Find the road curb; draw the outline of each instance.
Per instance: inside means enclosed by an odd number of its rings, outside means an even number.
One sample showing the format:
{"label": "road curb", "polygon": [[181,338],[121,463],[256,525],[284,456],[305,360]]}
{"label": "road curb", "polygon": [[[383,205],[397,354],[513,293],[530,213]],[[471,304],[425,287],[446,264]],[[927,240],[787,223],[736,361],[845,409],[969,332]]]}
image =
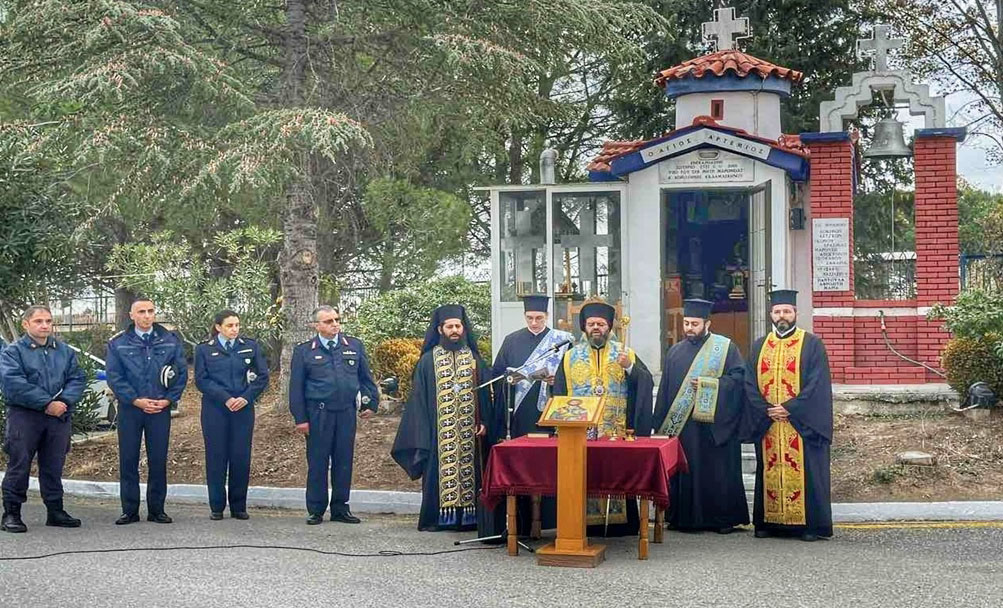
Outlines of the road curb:
{"label": "road curb", "polygon": [[[952,501],[942,502],[837,503],[832,505],[833,523],[850,523],[916,521],[1003,521],[1003,501]],[[421,494],[417,492],[366,490],[352,490],[350,502],[353,512],[389,514],[416,514],[420,511]],[[248,507],[305,510],[305,488],[281,488],[253,486],[248,490]],[[119,483],[113,482],[70,480],[63,480],[65,494],[71,496],[119,500]],[[189,504],[208,504],[207,490],[204,485],[184,484],[171,484],[168,491],[168,501]],[[38,491],[38,479],[32,476],[29,488]],[[145,496],[146,484],[140,484],[141,495]],[[0,480],[5,475],[0,471]]]}

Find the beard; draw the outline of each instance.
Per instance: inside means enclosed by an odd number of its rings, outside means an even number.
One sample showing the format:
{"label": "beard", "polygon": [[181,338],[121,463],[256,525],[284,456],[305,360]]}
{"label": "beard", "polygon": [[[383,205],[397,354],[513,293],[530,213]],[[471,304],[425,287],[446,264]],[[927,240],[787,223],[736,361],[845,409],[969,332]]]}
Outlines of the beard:
{"label": "beard", "polygon": [[606,343],[608,338],[608,334],[599,332],[590,334],[589,339],[590,344],[595,348],[600,348],[604,347]]}
{"label": "beard", "polygon": [[452,351],[458,350],[465,344],[463,331],[458,333],[440,333],[440,345],[446,349]]}
{"label": "beard", "polygon": [[705,336],[707,331],[699,333],[689,333],[685,334],[685,338],[690,342],[695,344],[701,340]]}
{"label": "beard", "polygon": [[780,320],[773,324],[779,333],[784,333],[790,330],[793,326],[795,322],[790,322],[785,319]]}

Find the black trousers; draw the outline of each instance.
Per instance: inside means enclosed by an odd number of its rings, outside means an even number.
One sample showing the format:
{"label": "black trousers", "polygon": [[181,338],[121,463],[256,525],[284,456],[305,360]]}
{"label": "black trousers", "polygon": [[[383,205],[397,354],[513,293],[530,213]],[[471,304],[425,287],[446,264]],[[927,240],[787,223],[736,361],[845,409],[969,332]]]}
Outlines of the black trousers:
{"label": "black trousers", "polygon": [[147,502],[149,514],[163,513],[167,490],[167,459],[171,420],[169,407],[156,414],[148,414],[131,404],[120,404],[118,427],[120,480],[120,494],[123,513],[134,514],[138,512],[140,503],[139,470],[140,449],[142,440],[145,436],[148,466]]}
{"label": "black trousers", "polygon": [[8,456],[7,470],[2,483],[3,502],[20,504],[26,502],[31,464],[36,455],[38,459],[39,481],[41,496],[46,505],[62,507],[63,491],[61,480],[66,457],[69,450],[72,427],[69,414],[62,419],[47,415],[43,412],[9,405],[6,410],[7,414],[4,450]]}
{"label": "black trousers", "polygon": [[331,514],[345,512],[348,507],[352,475],[357,416],[355,407],[334,410],[312,408],[308,413],[309,427],[309,434],[307,438],[307,450],[308,472],[306,494],[307,509],[310,514],[323,515],[328,505],[328,478],[329,472],[332,488],[330,499]]}

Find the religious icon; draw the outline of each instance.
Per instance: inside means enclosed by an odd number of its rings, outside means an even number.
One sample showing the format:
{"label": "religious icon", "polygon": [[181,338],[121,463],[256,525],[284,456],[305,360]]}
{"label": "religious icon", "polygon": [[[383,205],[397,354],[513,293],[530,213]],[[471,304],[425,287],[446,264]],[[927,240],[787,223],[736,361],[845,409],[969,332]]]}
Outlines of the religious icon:
{"label": "religious icon", "polygon": [[603,409],[604,401],[601,397],[589,397],[555,396],[549,400],[539,421],[540,425],[558,426],[562,423],[578,423],[582,425],[595,424],[600,418]]}

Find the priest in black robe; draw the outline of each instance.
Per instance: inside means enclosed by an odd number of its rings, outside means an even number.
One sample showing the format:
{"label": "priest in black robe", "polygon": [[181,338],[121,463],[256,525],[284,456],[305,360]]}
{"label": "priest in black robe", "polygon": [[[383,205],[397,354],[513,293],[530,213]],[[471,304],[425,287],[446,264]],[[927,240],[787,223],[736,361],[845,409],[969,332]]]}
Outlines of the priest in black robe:
{"label": "priest in black robe", "polygon": [[797,536],[808,542],[832,536],[830,489],[830,449],[833,425],[831,377],[826,351],[820,338],[797,327],[796,290],[778,290],[771,293],[771,319],[775,330],[756,341],[751,351],[745,378],[747,401],[747,433],[750,440],[756,442],[757,466],[753,520],[756,538],[771,536]]}
{"label": "priest in black robe", "polygon": [[489,387],[477,389],[491,373],[477,349],[477,341],[464,308],[458,305],[445,305],[435,310],[424,340],[421,357],[414,371],[412,387],[391,452],[392,457],[412,479],[422,478],[422,501],[418,524],[418,530],[477,530],[479,536],[491,536],[500,533],[504,526],[503,508],[487,511],[479,499],[482,472],[489,448],[504,432],[494,408]]}
{"label": "priest in black robe", "polygon": [[740,429],[745,404],[744,379],[745,364],[736,345],[726,337],[710,333],[710,318],[713,302],[690,298],[684,302],[683,327],[685,338],[668,349],[664,359],[654,415],[654,428],[658,434],[678,437],[687,457],[688,471],[671,478],[668,524],[671,529],[686,531],[712,530],[724,534],[732,532],[735,526],[749,524],[748,506],[742,477]]}
{"label": "priest in black robe", "polygon": [[[537,423],[547,402],[549,390],[565,349],[573,343],[573,337],[570,333],[548,327],[549,296],[544,295],[527,295],[522,297],[526,327],[506,336],[495,358],[491,376],[514,375],[520,381],[512,383],[498,381],[494,392],[496,411],[506,413],[510,438],[517,438],[532,432],[549,433],[552,427],[539,427]],[[531,497],[519,496],[517,504],[519,534],[525,535],[530,533],[532,518]],[[556,528],[556,503],[553,497],[543,497],[540,502],[541,529]]]}
{"label": "priest in black robe", "polygon": [[[590,430],[590,437],[616,435],[623,438],[629,429],[637,436],[651,436],[653,382],[651,373],[633,350],[611,336],[615,318],[615,309],[602,301],[585,303],[580,312],[579,319],[582,336],[579,342],[566,352],[555,377],[552,395],[591,396],[605,396],[605,405],[601,421],[595,431]],[[606,498],[588,500],[586,514],[587,532],[588,536],[621,536],[637,534],[639,529],[638,505],[636,499]]]}

